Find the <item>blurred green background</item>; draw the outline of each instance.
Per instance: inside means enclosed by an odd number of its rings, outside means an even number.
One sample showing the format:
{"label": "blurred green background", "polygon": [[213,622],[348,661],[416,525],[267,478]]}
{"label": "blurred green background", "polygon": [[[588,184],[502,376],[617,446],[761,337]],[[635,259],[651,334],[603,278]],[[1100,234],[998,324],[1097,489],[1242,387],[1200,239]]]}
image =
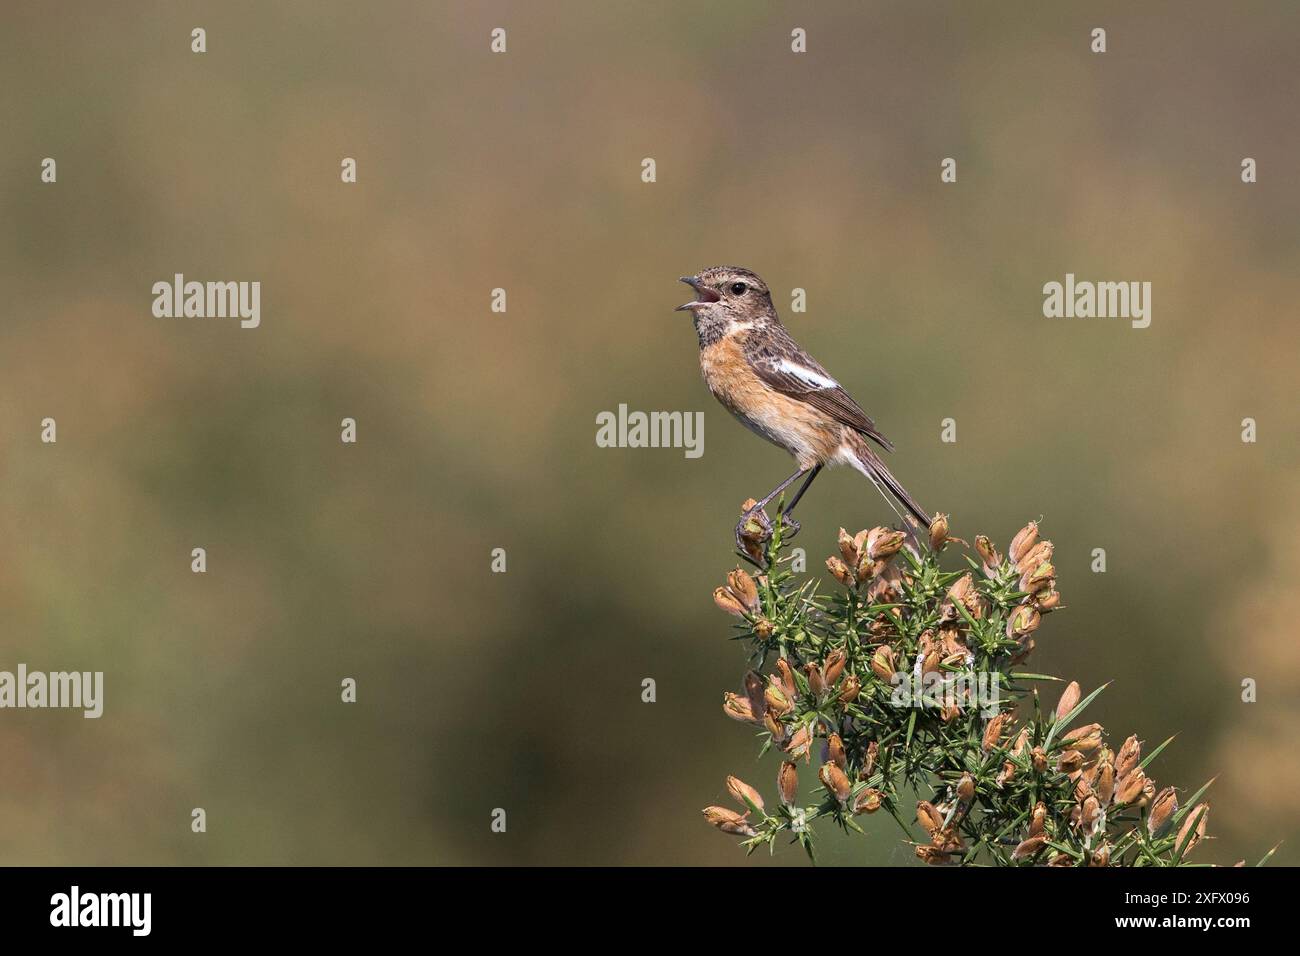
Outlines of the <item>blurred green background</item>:
{"label": "blurred green background", "polygon": [[[72,864],[736,864],[743,854],[699,818],[733,772],[771,792],[776,763],[720,711],[721,691],[737,687],[745,659],[709,594],[733,562],[729,539],[739,503],[789,474],[789,459],[736,425],[704,391],[678,276],[719,262],[745,265],[766,277],[791,331],[841,379],[900,448],[890,464],[926,507],[952,512],[954,534],[1005,542],[1030,517],[1055,541],[1066,610],[1045,622],[1034,667],[1107,690],[1095,715],[1117,736],[1178,737],[1152,772],[1189,790],[1218,773],[1204,861],[1254,860],[1286,837],[1276,860],[1297,863],[1300,694],[1296,300],[1300,287],[1299,9],[1279,3],[712,3],[9,3],[0,28],[0,290],[0,668],[104,670],[106,714],[96,722],[69,711],[0,711],[0,861]],[[151,284],[179,272],[193,279],[262,281],[262,325],[151,317]],[[1151,281],[1154,322],[1044,319],[1041,287],[1070,271],[1082,279]],[[595,446],[595,415],[618,406],[705,412],[705,454]],[[837,527],[869,527],[891,516],[859,475],[833,471],[800,507],[811,568],[832,552]],[[914,863],[895,825],[879,814],[865,839],[823,833],[829,862]],[[507,28],[508,54],[489,53],[489,30]],[[1108,29],[1108,53],[1088,52],[1092,27]],[[43,417],[58,419],[58,444],[39,443]],[[1242,678],[1259,680],[1259,703],[1240,703]],[[358,444],[339,442],[342,417],[358,420]],[[340,704],[339,682],[357,678],[359,702]],[[1257,158],[1260,182],[1240,182],[1242,157]],[[957,158],[958,183],[940,184],[939,162]],[[791,288],[807,289],[808,312],[790,315]],[[808,54],[789,52],[793,27],[807,29]],[[489,311],[492,288],[508,289],[508,313]],[[209,573],[190,573],[195,546],[208,549]],[[45,156],[58,160],[58,184],[38,180]],[[345,156],[359,161],[356,186],[338,178]],[[1239,440],[1245,416],[1259,421],[1258,444]],[[507,549],[508,573],[489,573],[494,547]],[[202,806],[209,832],[190,833],[190,808]],[[208,53],[189,52],[195,26],[207,29]],[[943,418],[957,419],[958,442],[939,442]],[[507,833],[490,832],[494,807],[508,810]],[[1096,547],[1107,549],[1108,573],[1088,570]],[[657,183],[640,181],[642,158],[657,160]],[[640,702],[643,678],[657,680],[657,703]]]}

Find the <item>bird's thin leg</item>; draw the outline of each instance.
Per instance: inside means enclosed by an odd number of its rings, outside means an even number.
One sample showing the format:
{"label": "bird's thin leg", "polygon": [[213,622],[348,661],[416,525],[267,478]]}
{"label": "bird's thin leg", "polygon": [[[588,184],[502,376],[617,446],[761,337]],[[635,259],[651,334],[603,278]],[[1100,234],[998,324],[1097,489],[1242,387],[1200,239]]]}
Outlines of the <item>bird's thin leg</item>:
{"label": "bird's thin leg", "polygon": [[738,548],[744,549],[741,534],[745,524],[751,517],[763,511],[766,505],[792,483],[805,474],[805,470],[800,469],[783,481],[767,495],[743,514],[735,529]]}
{"label": "bird's thin leg", "polygon": [[789,528],[789,537],[793,537],[800,529],[800,524],[792,518],[792,513],[798,502],[818,475],[824,466],[819,464],[811,469],[807,477],[783,512],[781,518]]}
{"label": "bird's thin leg", "polygon": [[788,506],[784,510],[783,514],[787,516],[793,511],[798,502],[813,482],[824,466],[819,464],[812,468],[806,479],[798,490]]}
{"label": "bird's thin leg", "polygon": [[763,509],[769,503],[791,484],[807,472],[801,469],[783,481],[751,509],[751,512]]}

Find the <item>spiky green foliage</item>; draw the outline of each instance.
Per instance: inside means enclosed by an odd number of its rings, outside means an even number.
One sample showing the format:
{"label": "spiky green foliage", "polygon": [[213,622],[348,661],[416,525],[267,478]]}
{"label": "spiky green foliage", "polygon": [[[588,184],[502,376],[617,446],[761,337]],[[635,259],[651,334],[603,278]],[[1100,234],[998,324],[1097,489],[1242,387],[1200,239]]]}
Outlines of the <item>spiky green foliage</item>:
{"label": "spiky green foliage", "polygon": [[1004,558],[982,535],[973,549],[947,534],[946,520],[903,536],[884,527],[850,536],[841,530],[838,551],[826,564],[837,585],[824,593],[817,580],[792,568],[788,524],[758,515],[743,527],[741,556],[758,570],[753,577],[738,568],[714,595],[719,606],[739,617],[734,638],[748,644],[752,666],[741,694],[727,694],[725,713],[756,728],[761,754],[776,750],[782,759],[775,802],[738,796],[740,811],[711,806],[705,814],[716,827],[739,836],[749,853],[788,837],[815,858],[814,833],[822,823],[860,833],[856,815],[884,810],[903,828],[919,857],[933,864],[1186,866],[1188,854],[1204,837],[1207,805],[1198,803],[1208,783],[1180,805],[1173,787],[1158,791],[1145,770],[1169,741],[1142,760],[1136,736],[1113,751],[1100,724],[1080,721],[1103,687],[1081,697],[1077,684],[1067,686],[1054,710],[1043,710],[1037,688],[1058,679],[1023,668],[1041,624],[1059,604],[1050,542],[1039,541],[1035,523],[1018,533]]}

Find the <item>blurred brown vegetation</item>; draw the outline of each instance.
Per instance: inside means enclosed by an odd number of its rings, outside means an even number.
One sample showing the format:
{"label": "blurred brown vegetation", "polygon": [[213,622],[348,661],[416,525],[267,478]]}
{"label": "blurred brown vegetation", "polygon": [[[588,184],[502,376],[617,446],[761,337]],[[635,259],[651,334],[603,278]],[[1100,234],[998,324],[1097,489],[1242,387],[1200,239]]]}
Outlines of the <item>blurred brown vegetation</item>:
{"label": "blurred brown vegetation", "polygon": [[[890,465],[922,502],[953,514],[956,535],[1018,526],[1028,511],[1050,519],[1071,603],[1036,652],[1036,667],[1091,686],[1113,679],[1096,719],[1178,742],[1162,755],[1162,778],[1190,785],[1223,771],[1206,861],[1252,860],[1286,837],[1278,862],[1297,861],[1295,721],[1300,648],[1289,636],[1299,571],[1294,315],[1300,283],[1297,9],[1289,3],[1007,4],[494,3],[48,4],[7,2],[0,37],[3,322],[0,326],[0,667],[105,670],[106,715],[95,722],[67,712],[0,712],[0,860],[19,863],[732,863],[730,840],[701,838],[698,810],[723,796],[722,766],[745,775],[755,750],[720,713],[718,694],[742,664],[708,593],[725,567],[736,503],[784,478],[789,463],[731,421],[704,391],[676,276],[724,261],[755,268],[777,289],[807,288],[809,312],[784,318],[900,446]],[[151,317],[149,286],[173,275],[262,281],[262,327]],[[1040,287],[1064,276],[1153,282],[1154,323],[1044,320]],[[705,411],[705,455],[595,447],[595,414],[618,406]],[[889,514],[856,474],[824,476],[801,508],[804,548],[821,555],[839,525],[870,526]],[[884,821],[868,841],[825,841],[826,860],[903,864],[911,855]],[[1088,29],[1108,28],[1110,53],[1088,53]],[[509,28],[509,53],[487,53],[493,26]],[[359,184],[339,183],[341,157],[358,158]],[[359,703],[339,704],[341,677],[358,678]],[[1260,183],[1239,182],[1241,157],[1259,159]],[[488,573],[490,548],[508,549],[509,573]],[[43,416],[59,420],[58,445],[38,443]],[[209,574],[190,574],[189,550],[207,547]],[[942,157],[959,159],[959,183],[939,184]],[[337,440],[344,415],[360,423],[356,447]],[[794,25],[808,29],[810,53],[789,54]],[[58,159],[58,185],[38,182],[42,157]],[[207,28],[209,53],[189,53],[191,27]],[[1260,680],[1259,703],[1239,703],[1242,678]],[[492,807],[509,810],[507,835],[488,831]],[[209,833],[189,833],[193,806],[208,809]],[[1238,440],[1244,416],[1259,420],[1258,444]],[[508,314],[487,309],[495,286],[508,288]],[[945,416],[959,421],[955,446],[937,439]],[[1108,573],[1089,573],[1092,548],[1107,549]],[[658,183],[639,181],[644,156],[658,160]],[[642,678],[658,681],[658,703],[640,703]]]}

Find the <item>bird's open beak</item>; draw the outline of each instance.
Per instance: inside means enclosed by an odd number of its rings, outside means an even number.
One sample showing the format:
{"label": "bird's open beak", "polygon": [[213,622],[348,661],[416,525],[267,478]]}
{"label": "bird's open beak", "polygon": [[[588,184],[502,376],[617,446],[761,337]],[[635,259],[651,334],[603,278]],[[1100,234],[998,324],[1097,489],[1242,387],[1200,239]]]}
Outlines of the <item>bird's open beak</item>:
{"label": "bird's open beak", "polygon": [[718,293],[701,285],[698,279],[694,277],[680,277],[680,281],[692,287],[696,294],[696,299],[678,306],[674,311],[692,310],[719,301],[721,297]]}

